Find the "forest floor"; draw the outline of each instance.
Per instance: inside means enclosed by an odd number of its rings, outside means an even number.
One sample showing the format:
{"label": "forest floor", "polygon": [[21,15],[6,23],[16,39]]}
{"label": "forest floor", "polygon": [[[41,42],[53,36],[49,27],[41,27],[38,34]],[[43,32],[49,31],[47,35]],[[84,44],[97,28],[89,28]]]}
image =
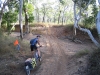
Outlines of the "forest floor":
{"label": "forest floor", "polygon": [[[40,41],[43,46],[43,47],[40,48],[40,50],[42,54],[42,58],[41,65],[35,70],[31,71],[31,74],[29,75],[87,75],[87,71],[88,59],[88,53],[89,53],[96,49],[96,47],[91,41],[87,34],[87,33],[80,32],[78,31],[76,38],[78,38],[73,41],[72,38],[72,33],[73,35],[72,29],[71,27],[63,26],[54,26],[50,27],[37,27],[31,28],[31,32],[30,34],[26,34],[23,41],[29,43],[29,42],[32,38],[36,37],[37,34],[40,34],[42,36],[40,40]],[[0,72],[0,75],[25,75],[24,66],[24,62],[27,58],[31,57],[31,51],[29,47],[29,45],[28,43],[26,47],[26,45],[22,45],[21,44],[22,48],[20,52],[14,51],[17,53],[13,53],[15,54],[13,57],[13,54],[9,56],[10,57],[3,56],[3,58],[0,58],[1,59],[0,63],[1,62],[0,66],[2,65],[3,67],[3,64],[6,69],[2,69]],[[12,33],[11,36],[15,37],[19,36],[19,33]],[[3,63],[4,62],[6,63]]]}

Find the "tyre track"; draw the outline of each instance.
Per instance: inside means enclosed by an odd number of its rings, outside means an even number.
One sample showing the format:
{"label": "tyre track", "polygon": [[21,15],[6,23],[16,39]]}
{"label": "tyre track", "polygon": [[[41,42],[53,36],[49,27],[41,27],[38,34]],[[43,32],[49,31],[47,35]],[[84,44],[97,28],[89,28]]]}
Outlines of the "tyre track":
{"label": "tyre track", "polygon": [[66,53],[65,55],[63,48],[62,50],[61,46],[59,42],[59,39],[55,36],[53,34],[51,29],[49,28],[48,28],[46,36],[46,40],[45,38],[47,46],[49,43],[49,47],[48,45],[46,49],[49,51],[50,54],[48,58],[48,54],[47,57],[45,56],[44,55],[45,59],[43,57],[44,60],[42,64],[40,69],[39,69],[38,73],[35,74],[38,75],[66,75],[66,58],[67,60]]}
{"label": "tyre track", "polygon": [[52,42],[55,44],[52,44],[52,47],[55,47],[53,49],[55,53],[54,53],[58,58],[57,66],[57,70],[56,74],[59,75],[66,75],[66,66],[67,62],[66,64],[67,60],[67,56],[64,51],[61,45],[62,43],[61,44],[59,40],[56,36],[52,35],[55,33],[51,34],[51,38],[56,42]]}

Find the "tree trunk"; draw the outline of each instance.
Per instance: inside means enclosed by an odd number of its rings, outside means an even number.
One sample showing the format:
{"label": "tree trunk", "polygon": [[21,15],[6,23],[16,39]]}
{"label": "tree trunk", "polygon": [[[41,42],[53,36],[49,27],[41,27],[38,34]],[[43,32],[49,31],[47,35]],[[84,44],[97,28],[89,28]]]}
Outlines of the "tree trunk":
{"label": "tree trunk", "polygon": [[62,26],[64,21],[64,16],[62,16]]}
{"label": "tree trunk", "polygon": [[73,36],[76,36],[76,31],[77,23],[76,19],[77,21],[76,16],[76,9],[75,11],[76,7],[76,4],[74,2],[74,23],[73,32]]}
{"label": "tree trunk", "polygon": [[96,26],[99,38],[100,40],[100,11],[99,11],[96,18]]}
{"label": "tree trunk", "polygon": [[22,12],[23,4],[23,0],[20,0],[19,3],[20,3],[19,6],[19,19],[20,31],[20,36],[22,40],[23,38],[23,31],[22,18]]}
{"label": "tree trunk", "polygon": [[29,29],[28,20],[28,16],[25,11],[25,33],[29,33]]}
{"label": "tree trunk", "polygon": [[39,12],[38,10],[37,15],[38,22],[40,22],[39,17]]}
{"label": "tree trunk", "polygon": [[3,14],[3,9],[2,7],[0,14],[0,27],[1,29],[1,25]]}
{"label": "tree trunk", "polygon": [[53,21],[55,24],[56,21],[55,17],[54,15]]}
{"label": "tree trunk", "polygon": [[62,15],[62,26],[64,22],[64,20],[65,14],[64,16],[65,12],[66,8],[67,9],[65,5],[63,12],[62,13],[63,17]]}
{"label": "tree trunk", "polygon": [[37,6],[37,14],[36,12],[37,16],[37,22],[39,22],[39,8]]}
{"label": "tree trunk", "polygon": [[[75,19],[74,24],[74,26],[75,30],[76,28],[84,32],[88,33],[89,36],[93,43],[99,48],[100,48],[100,44],[95,40],[92,34],[89,29],[81,28],[78,24],[79,19],[80,21],[80,14],[79,12],[76,16],[76,5],[74,1],[74,21]],[[75,33],[76,35],[76,30]]]}
{"label": "tree trunk", "polygon": [[29,33],[29,29],[28,20],[28,15],[26,9],[27,8],[24,8],[25,18],[25,33]]}
{"label": "tree trunk", "polygon": [[43,21],[41,22],[45,22],[45,14],[44,12]]}
{"label": "tree trunk", "polygon": [[58,25],[60,21],[60,18],[61,10],[58,17]]}

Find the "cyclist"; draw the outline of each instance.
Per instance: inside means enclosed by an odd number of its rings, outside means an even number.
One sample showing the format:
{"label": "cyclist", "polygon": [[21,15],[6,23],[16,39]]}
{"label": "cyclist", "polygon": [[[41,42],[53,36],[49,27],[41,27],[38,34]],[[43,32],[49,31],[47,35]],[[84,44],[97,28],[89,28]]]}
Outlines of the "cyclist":
{"label": "cyclist", "polygon": [[33,58],[34,50],[38,50],[39,59],[40,57],[41,59],[40,55],[40,51],[37,46],[37,43],[40,47],[41,46],[43,45],[40,45],[40,41],[39,40],[41,36],[39,35],[37,35],[36,38],[30,40],[30,46],[32,54],[32,56]]}
{"label": "cyclist", "polygon": [[28,66],[30,70],[34,68],[36,65],[36,63],[35,58],[28,58],[25,62],[25,66]]}

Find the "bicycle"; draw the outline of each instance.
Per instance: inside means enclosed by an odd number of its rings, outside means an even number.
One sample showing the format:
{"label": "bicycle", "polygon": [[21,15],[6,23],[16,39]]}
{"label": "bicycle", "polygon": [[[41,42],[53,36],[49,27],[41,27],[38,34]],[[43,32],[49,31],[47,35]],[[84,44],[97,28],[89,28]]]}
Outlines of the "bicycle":
{"label": "bicycle", "polygon": [[[32,59],[31,58],[31,62],[26,62],[25,69],[26,75],[30,75],[30,71],[33,70],[41,64],[41,60],[40,62],[41,59],[39,58],[38,51],[36,49],[34,52],[34,55]],[[42,47],[41,45],[40,47]]]}

